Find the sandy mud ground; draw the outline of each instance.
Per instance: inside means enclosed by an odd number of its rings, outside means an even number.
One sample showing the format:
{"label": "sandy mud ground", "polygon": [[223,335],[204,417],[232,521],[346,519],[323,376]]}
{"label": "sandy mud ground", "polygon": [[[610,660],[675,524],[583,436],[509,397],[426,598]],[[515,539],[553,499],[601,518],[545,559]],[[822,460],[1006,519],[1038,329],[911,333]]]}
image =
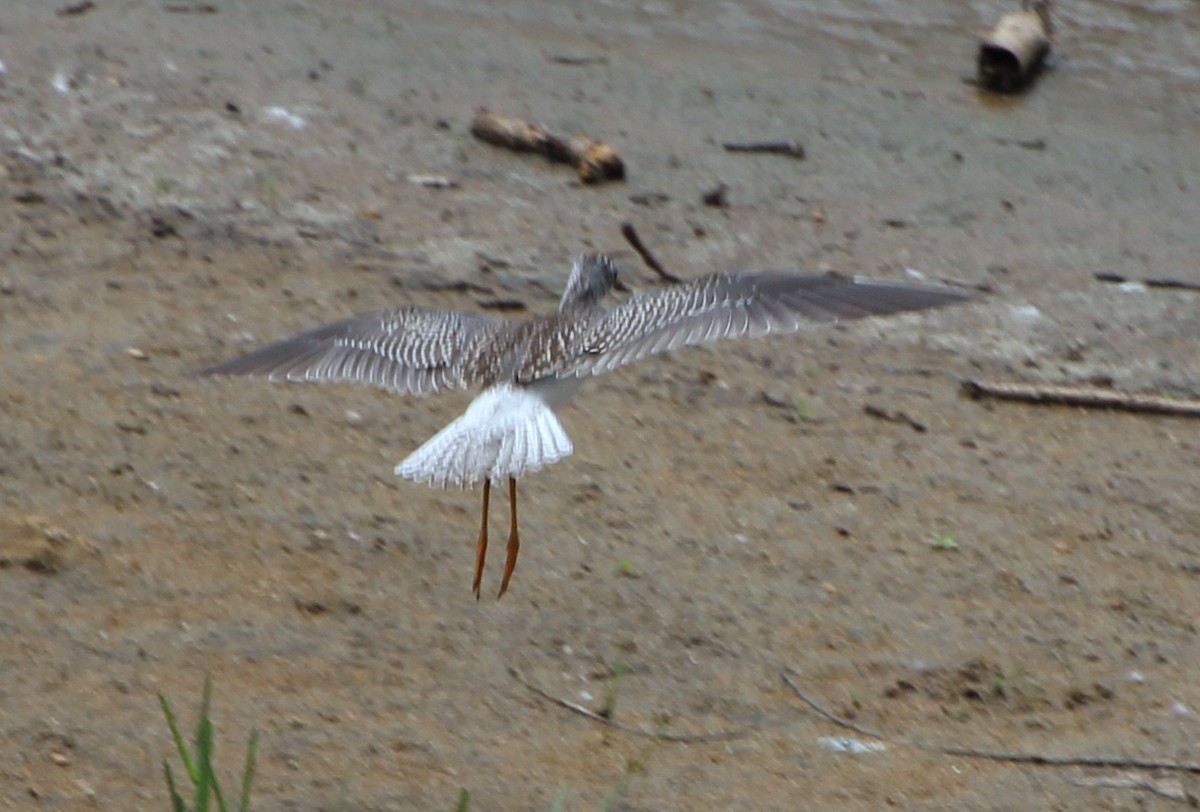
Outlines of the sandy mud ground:
{"label": "sandy mud ground", "polygon": [[[981,3],[874,4],[516,2],[273,2],[201,4],[98,0],[89,12],[60,17],[52,3],[6,0],[0,21],[0,781],[0,808],[166,810],[160,763],[173,752],[155,695],[165,691],[189,722],[205,673],[214,675],[219,764],[230,784],[250,728],[259,729],[258,810],[448,810],[466,787],[474,810],[593,810],[1172,809],[1200,794],[1194,773],[993,762],[916,746],[1155,761],[1200,761],[1200,424],[1179,418],[975,402],[959,396],[960,379],[1111,383],[1126,390],[1192,396],[1200,385],[1198,294],[1101,284],[1095,272],[1200,282],[1200,97],[1195,3],[1082,2],[1062,11],[1058,64],[1026,98],[996,102],[971,88],[973,34],[1007,8]],[[628,220],[675,274],[790,266],[987,287],[969,307],[679,353],[596,379],[562,418],[578,449],[574,458],[522,482],[523,554],[509,596],[495,602],[501,556],[494,550],[479,603],[469,594],[479,494],[436,491],[393,478],[392,465],[459,412],[468,395],[409,401],[366,389],[193,378],[195,370],[324,321],[399,302],[488,312],[506,301],[516,315],[553,309],[574,254],[611,251],[637,290],[660,284],[619,236]],[[568,169],[475,142],[466,128],[478,104],[612,142],[630,167],[627,182],[582,188]],[[831,712],[892,739],[858,754],[838,751],[838,738],[872,741],[815,713],[782,681],[782,673]],[[798,139],[808,159],[726,154],[722,140]],[[615,697],[614,729],[557,704],[527,687],[596,710]],[[729,206],[703,206],[701,193],[725,182]],[[445,175],[456,188],[425,189],[408,176]],[[503,540],[503,498],[492,531]]]}

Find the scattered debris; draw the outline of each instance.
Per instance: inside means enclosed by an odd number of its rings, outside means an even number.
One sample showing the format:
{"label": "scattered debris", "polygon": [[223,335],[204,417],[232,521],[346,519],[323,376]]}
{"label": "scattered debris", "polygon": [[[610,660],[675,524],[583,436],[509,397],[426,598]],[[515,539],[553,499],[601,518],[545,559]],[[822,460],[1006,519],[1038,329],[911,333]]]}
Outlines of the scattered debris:
{"label": "scattered debris", "polygon": [[717,208],[724,208],[729,206],[728,195],[728,185],[721,181],[718,185],[702,193],[702,201],[704,205]]}
{"label": "scattered debris", "polygon": [[552,63],[570,66],[586,66],[596,64],[608,64],[607,57],[598,55],[594,56],[582,55],[560,54],[551,54],[546,58]]}
{"label": "scattered debris", "polygon": [[218,14],[218,9],[215,5],[207,3],[196,3],[192,4],[182,3],[164,5],[163,10],[169,13],[186,14]]}
{"label": "scattered debris", "polygon": [[658,741],[684,743],[728,741],[744,737],[751,730],[753,726],[727,731],[722,731],[713,733],[683,734],[670,733],[665,731],[649,731],[621,724],[603,713],[555,696],[526,680],[516,668],[508,668],[511,677],[530,691],[542,698],[594,721],[620,731]]}
{"label": "scattered debris", "polygon": [[1012,145],[1021,148],[1033,151],[1045,151],[1049,145],[1045,138],[1025,139],[1013,139],[997,137],[992,140],[998,144],[1004,146],[1008,146]]}
{"label": "scattered debris", "polygon": [[1093,275],[1097,281],[1125,286],[1138,285],[1149,288],[1175,289],[1193,291],[1200,291],[1200,283],[1167,278],[1154,278],[1132,279],[1119,274],[1107,272],[1098,272]]}
{"label": "scattered debris", "polygon": [[455,181],[447,177],[438,175],[432,175],[412,174],[405,177],[408,183],[428,188],[439,189],[447,189],[458,188],[459,184]]}
{"label": "scattered debris", "polygon": [[534,152],[542,154],[553,161],[569,164],[576,167],[584,184],[625,178],[625,169],[622,160],[613,148],[588,136],[561,136],[549,133],[540,126],[519,119],[502,116],[484,108],[478,108],[469,128],[473,136],[485,142],[520,152]]}
{"label": "scattered debris", "polygon": [[19,567],[29,572],[42,575],[53,575],[62,571],[66,565],[68,555],[77,544],[76,539],[69,533],[44,517],[29,515],[19,519],[6,518],[0,519],[0,570]]}
{"label": "scattered debris", "polygon": [[954,537],[953,533],[947,532],[935,534],[926,542],[928,546],[935,550],[944,551],[955,551],[959,550],[959,546]]}
{"label": "scattered debris", "polygon": [[653,270],[665,281],[675,284],[681,283],[681,279],[667,271],[643,243],[633,225],[626,221],[621,227],[622,234],[647,265]]}
{"label": "scattered debris", "polygon": [[1082,787],[1097,788],[1127,789],[1148,791],[1166,799],[1194,804],[1196,799],[1185,790],[1182,780],[1177,776],[1156,776],[1134,771],[1125,771],[1106,775],[1088,776],[1070,780],[1072,784]]}
{"label": "scattered debris", "polygon": [[991,382],[970,379],[962,382],[961,387],[964,394],[976,400],[988,397],[1004,400],[1011,400],[1042,405],[1061,405],[1094,408],[1117,409],[1131,412],[1193,417],[1200,417],[1200,399],[1190,398],[1175,398],[1166,396],[1124,392],[1102,387],[1047,384],[1030,384],[1018,382]]}
{"label": "scattered debris", "polygon": [[918,433],[923,433],[927,431],[927,426],[919,421],[909,416],[903,411],[891,409],[874,403],[868,403],[863,405],[863,411],[868,416],[894,423],[908,426]]}
{"label": "scattered debris", "polygon": [[55,13],[58,17],[80,16],[95,9],[97,4],[91,0],[83,0],[57,9]]}
{"label": "scattered debris", "polygon": [[302,116],[291,112],[280,106],[271,106],[263,109],[263,115],[267,120],[284,122],[294,129],[303,129],[307,124],[307,120]]}
{"label": "scattered debris", "polygon": [[776,154],[794,158],[801,161],[806,158],[805,148],[797,142],[791,141],[765,141],[763,142],[724,142],[721,147],[730,152]]}
{"label": "scattered debris", "polygon": [[834,714],[803,692],[792,676],[792,672],[786,669],[781,674],[782,679],[797,697],[822,717],[839,726],[853,731],[867,738],[894,745],[907,745],[923,751],[964,758],[970,758],[1000,762],[1057,767],[1076,767],[1111,768],[1135,770],[1150,770],[1200,774],[1200,763],[1165,760],[1154,758],[1091,756],[1062,756],[1032,752],[990,750],[968,747],[935,745],[900,737],[889,737]]}
{"label": "scattered debris", "polygon": [[1040,71],[1050,50],[1053,27],[1049,14],[1050,0],[1024,0],[1021,11],[1004,15],[995,27],[982,37],[977,60],[977,80],[980,86],[998,93],[1014,93],[1027,87]]}
{"label": "scattered debris", "polygon": [[670,201],[670,196],[664,192],[656,191],[649,191],[647,192],[632,194],[629,198],[631,202],[637,205],[652,206],[663,204]]}
{"label": "scattered debris", "polygon": [[853,755],[859,755],[887,750],[887,745],[879,741],[865,741],[849,737],[821,737],[817,740],[824,747],[835,752]]}

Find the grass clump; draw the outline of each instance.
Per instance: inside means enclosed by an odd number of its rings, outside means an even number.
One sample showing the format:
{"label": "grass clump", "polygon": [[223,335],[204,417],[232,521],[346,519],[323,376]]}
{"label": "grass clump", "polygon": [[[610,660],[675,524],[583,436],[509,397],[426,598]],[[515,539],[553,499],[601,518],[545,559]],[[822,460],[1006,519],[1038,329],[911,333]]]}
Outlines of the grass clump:
{"label": "grass clump", "polygon": [[[158,698],[184,769],[194,788],[192,803],[188,805],[180,791],[169,762],[164,758],[163,766],[173,812],[207,812],[211,809],[226,812],[230,810],[222,792],[213,766],[214,738],[214,727],[210,717],[212,686],[211,676],[206,676],[192,750],[185,742],[173,710],[167,698],[160,691]],[[249,812],[251,787],[254,779],[258,734],[256,729],[252,729],[247,746],[239,802],[235,809],[239,812]]]}

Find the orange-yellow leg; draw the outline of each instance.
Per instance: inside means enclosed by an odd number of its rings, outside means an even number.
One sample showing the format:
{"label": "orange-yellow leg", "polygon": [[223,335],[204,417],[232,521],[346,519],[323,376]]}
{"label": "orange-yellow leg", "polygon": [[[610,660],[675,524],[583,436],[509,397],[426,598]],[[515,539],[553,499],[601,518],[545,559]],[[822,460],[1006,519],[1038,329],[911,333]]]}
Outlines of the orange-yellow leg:
{"label": "orange-yellow leg", "polygon": [[490,492],[490,479],[485,479],[483,489],[482,512],[481,529],[477,544],[476,566],[473,587],[473,591],[478,601],[480,597],[482,575],[488,543],[488,511]]}
{"label": "orange-yellow leg", "polygon": [[517,482],[515,478],[510,476],[509,481],[511,526],[507,549],[507,557],[501,586],[499,591],[498,598],[504,595],[508,587],[510,579],[515,568],[520,546],[517,515]]}

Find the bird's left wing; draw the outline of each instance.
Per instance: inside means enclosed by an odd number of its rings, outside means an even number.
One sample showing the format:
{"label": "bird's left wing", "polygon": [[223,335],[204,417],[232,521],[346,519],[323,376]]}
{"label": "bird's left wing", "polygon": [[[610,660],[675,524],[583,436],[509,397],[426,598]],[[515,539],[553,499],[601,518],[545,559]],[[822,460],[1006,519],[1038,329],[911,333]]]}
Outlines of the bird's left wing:
{"label": "bird's left wing", "polygon": [[421,396],[451,388],[471,386],[468,358],[473,347],[504,321],[467,313],[408,307],[399,309],[365,313],[300,334],[247,355],[203,370],[200,375],[230,375],[294,381],[342,381],[368,384],[402,394]]}
{"label": "bird's left wing", "polygon": [[640,295],[612,309],[590,323],[577,343],[580,353],[558,373],[560,377],[599,374],[651,355],[681,347],[740,337],[794,332],[807,325],[942,306],[970,298],[964,294],[942,287],[848,277],[836,273],[808,274],[781,272],[717,273],[652,293]]}

